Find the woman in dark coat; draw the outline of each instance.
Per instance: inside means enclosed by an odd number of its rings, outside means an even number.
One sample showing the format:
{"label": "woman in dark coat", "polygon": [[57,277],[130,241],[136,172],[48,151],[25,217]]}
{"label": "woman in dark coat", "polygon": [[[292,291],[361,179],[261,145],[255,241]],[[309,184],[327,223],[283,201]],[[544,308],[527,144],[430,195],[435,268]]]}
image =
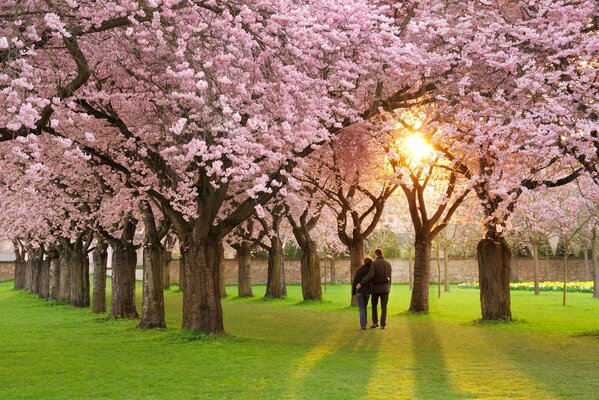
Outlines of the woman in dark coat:
{"label": "woman in dark coat", "polygon": [[352,284],[352,295],[356,295],[359,310],[360,324],[362,330],[366,330],[367,320],[367,308],[371,292],[371,288],[370,285],[364,285],[357,289],[356,287],[366,275],[369,272],[370,266],[372,263],[372,259],[367,257],[363,261],[363,265],[359,267],[356,271]]}

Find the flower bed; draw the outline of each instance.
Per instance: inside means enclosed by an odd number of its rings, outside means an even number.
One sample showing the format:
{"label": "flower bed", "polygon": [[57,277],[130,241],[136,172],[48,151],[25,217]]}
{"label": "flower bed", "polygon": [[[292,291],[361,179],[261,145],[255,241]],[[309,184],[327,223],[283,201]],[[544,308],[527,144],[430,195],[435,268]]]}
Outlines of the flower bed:
{"label": "flower bed", "polygon": [[[587,282],[568,282],[566,290],[570,292],[593,292],[593,284],[592,280]],[[563,282],[544,281],[539,283],[539,287],[541,291],[563,291]],[[510,290],[519,290],[534,291],[534,282],[515,282],[510,284]],[[479,289],[479,282],[467,282],[458,284],[458,288],[472,288]]]}

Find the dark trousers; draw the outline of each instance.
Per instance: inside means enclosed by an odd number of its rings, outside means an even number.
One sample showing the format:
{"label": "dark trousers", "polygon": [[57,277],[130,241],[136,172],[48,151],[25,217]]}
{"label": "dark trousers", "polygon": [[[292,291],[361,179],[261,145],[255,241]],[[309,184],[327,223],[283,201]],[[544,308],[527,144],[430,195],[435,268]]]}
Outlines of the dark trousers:
{"label": "dark trousers", "polygon": [[377,307],[380,298],[381,306],[381,312],[380,325],[384,327],[386,324],[387,308],[389,293],[372,293],[372,316],[373,324],[378,324],[378,314]]}
{"label": "dark trousers", "polygon": [[359,309],[359,311],[360,325],[362,329],[365,329],[367,324],[367,308],[369,300],[370,295],[368,294],[356,293],[356,297]]}

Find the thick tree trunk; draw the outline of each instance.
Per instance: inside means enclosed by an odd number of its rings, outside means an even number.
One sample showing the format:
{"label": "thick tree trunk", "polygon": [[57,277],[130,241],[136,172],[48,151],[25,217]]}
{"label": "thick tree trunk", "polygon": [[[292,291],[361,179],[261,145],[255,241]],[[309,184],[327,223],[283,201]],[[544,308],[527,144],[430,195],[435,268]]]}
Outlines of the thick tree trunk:
{"label": "thick tree trunk", "polygon": [[[224,329],[219,278],[221,253],[219,240],[211,238],[191,240],[192,238],[182,241],[188,245],[185,256],[184,273],[183,310],[183,329],[196,332],[213,333],[224,333]],[[192,235],[197,237],[201,235]]]}
{"label": "thick tree trunk", "polygon": [[538,274],[539,268],[539,247],[537,242],[536,241],[532,241],[532,250],[534,263],[533,266],[533,275],[534,291],[535,295],[540,295],[540,290]]}
{"label": "thick tree trunk", "polygon": [[320,269],[320,260],[318,254],[316,242],[310,241],[302,247],[303,254],[301,261],[301,272],[302,290],[303,300],[322,300],[321,280]]}
{"label": "thick tree trunk", "polygon": [[219,258],[219,277],[220,293],[222,298],[226,298],[227,297],[225,277],[225,264],[224,245],[222,241],[219,244],[219,249],[220,253]]}
{"label": "thick tree trunk", "polygon": [[443,256],[444,274],[444,286],[445,284],[444,291],[449,293],[450,289],[450,285],[448,273],[449,259],[448,251],[446,246],[444,246],[443,250],[444,258]]}
{"label": "thick tree trunk", "polygon": [[106,277],[108,257],[108,244],[102,239],[99,238],[93,253],[94,270],[93,279],[93,296],[92,311],[95,313],[101,313],[106,312]]}
{"label": "thick tree trunk", "polygon": [[43,259],[40,265],[39,284],[39,297],[43,299],[49,299],[50,273],[50,264],[51,260],[47,257]]}
{"label": "thick tree trunk", "polygon": [[[362,265],[364,258],[364,239],[354,237],[352,242],[349,248],[350,252],[350,284],[358,268]],[[351,299],[350,306],[357,306],[357,301],[356,296],[352,296]]]}
{"label": "thick tree trunk", "polygon": [[57,253],[55,252],[50,260],[49,283],[49,299],[54,300],[59,299],[60,272],[60,263],[59,258]]}
{"label": "thick tree trunk", "polygon": [[170,263],[172,259],[172,251],[168,250],[161,246],[161,253],[162,273],[162,277],[163,289],[170,289]]}
{"label": "thick tree trunk", "polygon": [[284,298],[287,294],[284,277],[284,261],[283,246],[281,241],[278,236],[273,236],[271,239],[271,246],[269,250],[267,285],[265,296],[265,298]]}
{"label": "thick tree trunk", "polygon": [[592,238],[591,247],[593,264],[594,286],[593,297],[599,299],[599,241],[597,236],[597,232],[594,227],[592,233]]}
{"label": "thick tree trunk", "polygon": [[70,261],[71,281],[70,286],[71,290],[70,299],[70,305],[74,307],[87,307],[90,305],[89,286],[89,261],[88,256],[81,243],[76,243],[75,247],[70,256]]}
{"label": "thick tree trunk", "polygon": [[32,293],[39,294],[40,290],[40,275],[41,273],[43,252],[40,248],[36,250],[30,250],[28,253],[28,258],[26,264],[26,290]]}
{"label": "thick tree trunk", "polygon": [[122,240],[117,240],[112,243],[113,248],[112,259],[112,275],[111,318],[136,318],[139,316],[136,309],[135,296],[135,273],[137,261],[137,255],[134,246],[128,243],[125,245]]}
{"label": "thick tree trunk", "polygon": [[15,255],[15,272],[14,285],[14,289],[25,289],[26,275],[26,268],[24,254],[18,249],[18,245],[16,244],[14,245],[15,249],[14,251]]}
{"label": "thick tree trunk", "polygon": [[413,286],[409,311],[414,312],[428,312],[429,308],[429,295],[430,273],[430,265],[432,244],[428,238],[422,237],[417,237],[415,241],[414,278]]}
{"label": "thick tree trunk", "polygon": [[482,320],[511,320],[510,290],[509,286],[511,254],[510,248],[506,241],[502,238],[494,239],[488,238],[480,241],[477,247],[477,253],[479,272],[480,296],[482,315]]}
{"label": "thick tree trunk", "polygon": [[252,244],[248,241],[243,241],[236,246],[236,256],[238,264],[238,297],[253,297],[253,294],[251,284],[251,254]]}
{"label": "thick tree trunk", "polygon": [[139,327],[144,329],[159,328],[166,328],[165,320],[164,299],[162,274],[163,266],[161,255],[161,246],[159,242],[152,245],[146,245],[143,250],[143,285],[142,308],[142,315]]}
{"label": "thick tree trunk", "polygon": [[70,300],[71,291],[70,264],[70,254],[65,248],[60,252],[59,263],[59,283],[58,298],[59,300],[68,301]]}

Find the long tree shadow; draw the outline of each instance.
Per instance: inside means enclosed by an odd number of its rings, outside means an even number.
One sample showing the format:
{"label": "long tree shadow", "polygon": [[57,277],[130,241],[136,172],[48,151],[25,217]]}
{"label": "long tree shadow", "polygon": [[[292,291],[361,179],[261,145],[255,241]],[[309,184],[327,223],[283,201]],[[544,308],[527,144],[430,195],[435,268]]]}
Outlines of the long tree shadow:
{"label": "long tree shadow", "polygon": [[599,364],[596,360],[599,356],[599,344],[588,338],[548,337],[540,335],[510,334],[488,331],[481,328],[480,333],[486,343],[496,349],[506,364],[511,365],[512,370],[517,371],[528,380],[533,382],[537,391],[544,393],[544,398],[576,399],[583,399],[598,398],[599,388]]}
{"label": "long tree shadow", "polygon": [[[331,351],[327,351],[315,362],[311,366],[301,381],[302,391],[301,395],[294,397],[307,399],[316,398],[331,398],[360,399],[366,397],[369,382],[377,377],[375,369],[383,338],[380,332],[357,332],[353,330],[349,332],[345,330],[342,339],[336,342],[341,345]],[[326,388],[316,382],[331,382]]]}
{"label": "long tree shadow", "polygon": [[471,397],[466,394],[456,390],[455,386],[452,382],[443,354],[443,349],[435,328],[433,323],[426,321],[416,323],[412,322],[407,325],[412,343],[412,349],[414,357],[414,377],[415,381],[414,390],[415,399],[465,399]]}

